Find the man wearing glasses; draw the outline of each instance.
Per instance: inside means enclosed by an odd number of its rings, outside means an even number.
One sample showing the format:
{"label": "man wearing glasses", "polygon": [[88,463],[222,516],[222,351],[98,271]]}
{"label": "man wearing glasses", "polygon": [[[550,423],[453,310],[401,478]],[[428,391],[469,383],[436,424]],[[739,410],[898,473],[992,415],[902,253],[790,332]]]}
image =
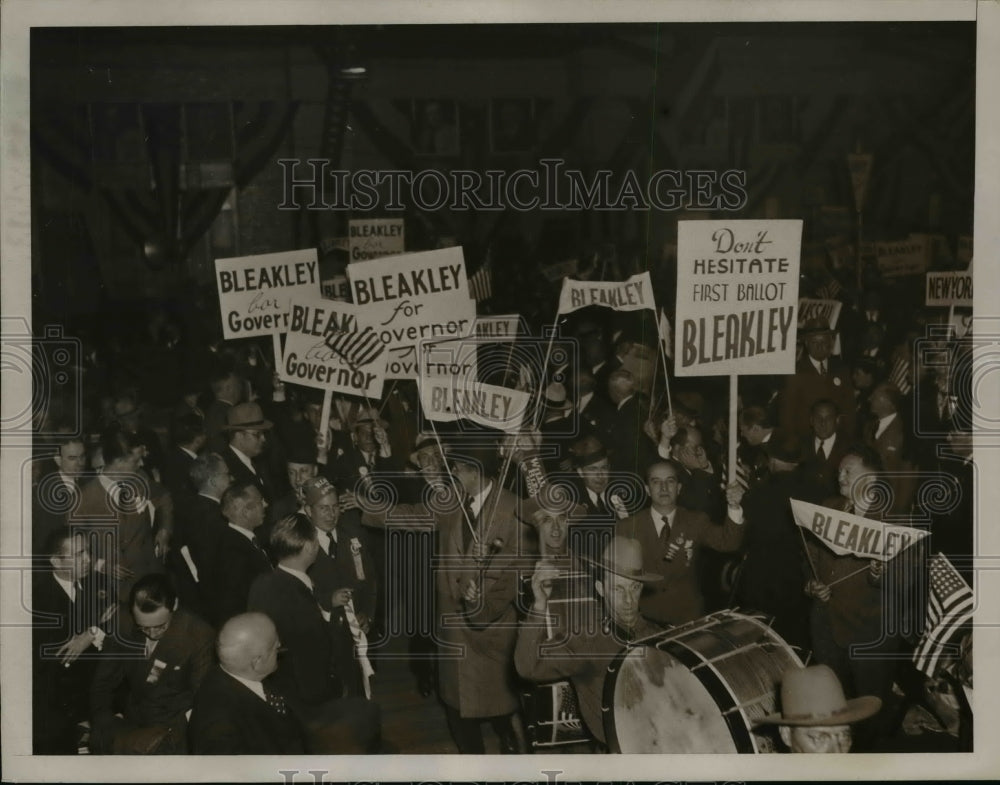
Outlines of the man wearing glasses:
{"label": "man wearing glasses", "polygon": [[[134,638],[111,641],[105,658],[99,664],[92,683],[90,699],[92,720],[91,752],[98,754],[182,754],[186,752],[186,715],[192,707],[195,693],[213,663],[214,632],[207,624],[178,606],[177,597],[168,576],[157,573],[144,576],[135,583],[129,598],[129,606],[138,632]],[[124,684],[124,696],[119,700],[118,690]]]}

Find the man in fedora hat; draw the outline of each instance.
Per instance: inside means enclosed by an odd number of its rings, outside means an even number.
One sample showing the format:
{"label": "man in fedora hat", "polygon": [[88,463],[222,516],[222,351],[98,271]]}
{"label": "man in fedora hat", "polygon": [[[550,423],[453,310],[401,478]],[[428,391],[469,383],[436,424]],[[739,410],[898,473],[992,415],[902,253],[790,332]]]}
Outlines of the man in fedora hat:
{"label": "man in fedora hat", "polygon": [[781,711],[766,716],[757,721],[757,725],[777,725],[781,739],[791,752],[816,753],[846,753],[850,751],[852,740],[851,724],[869,718],[879,711],[882,701],[876,696],[861,696],[847,701],[840,683],[833,671],[824,664],[788,670],[782,678],[780,690]]}
{"label": "man in fedora hat", "polygon": [[[605,743],[601,704],[607,667],[626,645],[658,633],[662,629],[639,614],[639,598],[645,585],[660,581],[663,576],[644,571],[642,547],[638,540],[615,536],[604,549],[599,560],[590,560],[599,572],[593,586],[601,602],[599,611],[595,605],[594,612],[602,614],[603,619],[591,619],[578,625],[566,626],[550,618],[554,582],[560,577],[560,570],[551,560],[543,559],[536,564],[532,577],[533,601],[530,614],[521,624],[515,650],[515,663],[519,674],[530,681],[542,683],[569,678],[575,688],[583,720],[591,734],[601,743]],[[562,626],[557,638],[553,629]]]}
{"label": "man in fedora hat", "polygon": [[331,450],[324,474],[338,487],[353,490],[355,485],[369,477],[392,468],[390,459],[391,455],[386,430],[388,423],[374,407],[366,406],[352,410],[348,417],[348,429],[350,433],[350,442]]}
{"label": "man in fedora hat", "polygon": [[544,410],[542,422],[539,428],[545,453],[549,456],[543,461],[547,472],[559,472],[563,467],[563,461],[566,460],[570,442],[577,434],[576,418],[571,416],[574,408],[567,395],[565,386],[559,382],[552,382],[546,387],[543,399]]}
{"label": "man in fedora hat", "polygon": [[481,723],[488,719],[499,737],[501,753],[517,753],[520,746],[511,719],[519,704],[513,681],[512,659],[516,632],[516,572],[508,564],[521,542],[520,523],[516,517],[517,498],[501,487],[496,477],[498,454],[494,446],[463,443],[448,446],[446,458],[451,480],[446,493],[435,496],[433,507],[425,504],[396,504],[389,510],[366,510],[361,521],[368,526],[426,529],[429,524],[437,530],[436,554],[449,564],[437,572],[435,617],[438,639],[446,648],[439,660],[439,692],[445,707],[449,730],[461,754],[483,754],[484,746]]}
{"label": "man in fedora hat", "polygon": [[835,340],[835,332],[822,317],[810,318],[797,332],[804,345],[804,354],[796,365],[795,373],[787,377],[780,396],[779,415],[779,424],[782,429],[803,436],[809,433],[810,408],[817,400],[828,399],[835,403],[844,417],[843,427],[846,433],[854,433],[854,389],[849,369],[841,359],[832,356]]}
{"label": "man in fedora hat", "polygon": [[267,442],[267,433],[273,428],[273,423],[265,418],[260,405],[254,402],[236,404],[229,409],[224,430],[228,437],[228,446],[222,454],[235,483],[251,483],[255,485],[268,504],[274,501],[276,485],[270,474],[266,461],[262,458]]}
{"label": "man in fedora hat", "polygon": [[585,508],[590,519],[595,522],[611,523],[628,514],[620,498],[608,492],[611,475],[611,465],[608,452],[604,445],[596,436],[588,435],[574,444],[571,451],[573,464],[580,481],[575,483],[578,497]]}

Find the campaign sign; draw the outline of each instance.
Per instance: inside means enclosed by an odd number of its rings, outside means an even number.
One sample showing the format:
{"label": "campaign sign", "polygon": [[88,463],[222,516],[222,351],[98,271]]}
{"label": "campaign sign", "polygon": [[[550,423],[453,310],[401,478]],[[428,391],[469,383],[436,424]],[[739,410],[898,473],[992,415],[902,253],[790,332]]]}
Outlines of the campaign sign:
{"label": "campaign sign", "polygon": [[354,396],[377,398],[381,396],[388,352],[374,328],[371,316],[364,309],[346,302],[333,301],[314,295],[294,299],[290,305],[289,322],[279,374],[283,381]]}
{"label": "campaign sign", "polygon": [[559,313],[564,314],[590,306],[599,306],[621,311],[630,311],[655,308],[650,276],[647,271],[633,276],[623,282],[601,282],[581,281],[568,278],[564,279],[559,302]]}
{"label": "campaign sign", "polygon": [[678,271],[674,361],[676,376],[701,376],[743,374],[793,374],[796,350],[798,291],[802,224],[800,220],[719,220],[678,222]]}
{"label": "campaign sign", "polygon": [[925,272],[930,265],[933,248],[929,237],[925,235],[915,235],[905,240],[885,243],[881,242],[876,244],[877,262],[879,270],[883,277],[887,278],[921,274]]}
{"label": "campaign sign", "polygon": [[300,250],[215,260],[216,277],[224,339],[229,340],[288,332],[290,303],[293,298],[319,295],[319,269],[316,249]]}
{"label": "campaign sign", "polygon": [[349,247],[351,262],[380,258],[389,255],[403,254],[405,250],[404,218],[373,218],[371,219],[352,219],[348,221]]}
{"label": "campaign sign", "polygon": [[819,318],[823,319],[831,329],[836,329],[843,303],[838,300],[799,298],[798,326],[802,327],[809,319]]}
{"label": "campaign sign", "polygon": [[971,272],[928,272],[926,278],[926,306],[973,306],[973,277]]}
{"label": "campaign sign", "polygon": [[418,253],[398,255],[348,264],[347,270],[355,305],[364,309],[383,342],[389,347],[386,379],[417,379],[419,375],[417,348],[420,341],[454,339],[472,334],[476,322],[475,302],[470,298],[463,254],[460,246]]}
{"label": "campaign sign", "polygon": [[526,335],[527,331],[521,326],[521,317],[517,314],[511,315],[481,316],[476,317],[474,334],[476,338],[485,339],[495,342],[508,342],[516,340],[519,335]]}
{"label": "campaign sign", "polygon": [[873,559],[884,562],[890,560],[908,547],[924,538],[930,532],[905,526],[889,524],[794,499],[789,499],[795,521],[798,526],[811,532],[837,555],[852,555],[860,558]]}

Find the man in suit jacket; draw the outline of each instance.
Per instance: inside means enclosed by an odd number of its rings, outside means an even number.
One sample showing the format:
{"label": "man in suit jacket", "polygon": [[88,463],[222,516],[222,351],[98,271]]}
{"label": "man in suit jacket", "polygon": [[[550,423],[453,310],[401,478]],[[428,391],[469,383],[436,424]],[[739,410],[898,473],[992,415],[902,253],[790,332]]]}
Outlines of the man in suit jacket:
{"label": "man in suit jacket", "polygon": [[[128,600],[139,636],[112,640],[99,664],[91,687],[92,751],[96,753],[135,754],[143,753],[182,754],[186,751],[186,712],[192,708],[194,695],[213,663],[214,632],[205,622],[179,607],[170,579],[166,575],[157,573],[138,579]],[[116,694],[123,685],[125,689],[124,705],[116,705]]]}
{"label": "man in suit jacket", "polygon": [[869,402],[872,413],[876,419],[868,424],[864,431],[864,442],[878,454],[884,469],[890,473],[888,480],[893,492],[892,513],[905,513],[909,511],[916,491],[915,477],[904,473],[914,469],[909,453],[906,426],[899,413],[901,395],[897,387],[889,383],[883,383],[876,386],[870,395]]}
{"label": "man in suit jacket", "polygon": [[322,472],[332,483],[339,487],[353,490],[358,482],[368,477],[392,468],[388,438],[386,431],[387,421],[381,418],[377,410],[370,407],[351,409],[349,414],[348,427],[350,434],[350,442],[337,446],[332,446],[326,467]]}
{"label": "man in suit jacket", "polygon": [[198,494],[183,501],[179,506],[174,535],[174,550],[186,550],[199,575],[213,563],[226,522],[221,509],[221,498],[232,481],[232,476],[224,459],[219,454],[210,452],[199,456],[191,465],[190,476]]}
{"label": "man in suit jacket", "polygon": [[276,498],[279,492],[278,486],[271,474],[266,460],[263,455],[267,441],[267,433],[273,428],[273,423],[265,419],[260,406],[256,403],[243,403],[232,407],[227,414],[227,422],[223,430],[228,434],[228,446],[222,454],[235,482],[250,482],[255,484],[263,497],[269,504]]}
{"label": "man in suit jacket", "polygon": [[165,455],[162,473],[162,481],[174,498],[175,504],[179,505],[182,499],[195,495],[198,491],[190,476],[190,468],[204,447],[206,440],[203,418],[193,413],[189,413],[178,419],[172,427],[173,443]]}
{"label": "man in suit jacket", "polygon": [[316,530],[305,517],[296,515],[277,522],[270,535],[271,554],[277,562],[276,570],[258,576],[251,587],[248,603],[248,610],[266,614],[275,625],[286,651],[274,677],[274,683],[287,699],[290,707],[306,728],[309,751],[313,753],[370,752],[378,743],[380,723],[378,705],[362,698],[341,698],[337,694],[332,645],[331,614],[322,609],[315,594],[314,583],[307,573],[320,551]]}
{"label": "man in suit jacket", "polygon": [[835,402],[844,418],[843,429],[848,433],[854,433],[854,390],[850,372],[846,365],[839,359],[831,356],[834,344],[834,332],[821,317],[809,320],[798,332],[805,345],[805,354],[797,364],[795,374],[787,377],[780,397],[779,424],[782,430],[802,436],[809,432],[810,407],[819,399],[829,399]]}
{"label": "man in suit jacket", "polygon": [[663,579],[650,585],[650,591],[640,600],[640,610],[644,616],[660,623],[677,625],[703,616],[704,603],[698,582],[696,567],[698,548],[705,547],[724,552],[735,552],[743,542],[742,488],[734,483],[727,488],[727,518],[722,526],[712,523],[706,514],[677,507],[677,498],[681,490],[678,468],[674,462],[655,462],[647,471],[647,489],[653,506],[617,523],[616,535],[639,540],[642,545],[644,570],[648,572],[660,571]]}
{"label": "man in suit jacket", "polygon": [[231,368],[219,368],[214,371],[210,378],[210,383],[214,398],[205,413],[205,428],[207,439],[207,447],[214,452],[223,454],[228,444],[228,435],[225,429],[227,422],[229,410],[241,402],[244,394],[244,382]]}
{"label": "man in suit jacket", "polygon": [[340,682],[338,694],[371,697],[370,678],[374,673],[367,657],[367,634],[376,609],[376,586],[375,567],[367,535],[362,528],[357,509],[341,513],[337,489],[324,477],[316,477],[304,483],[304,515],[315,529],[320,548],[316,559],[307,572],[314,583],[320,607],[331,614],[334,667]]}
{"label": "man in suit jacket", "polygon": [[[860,750],[867,748],[876,737],[890,731],[892,687],[900,650],[904,645],[903,630],[915,628],[915,615],[922,614],[922,603],[915,590],[915,578],[927,559],[925,543],[920,542],[907,548],[887,562],[864,559],[851,554],[838,555],[810,534],[807,539],[810,576],[804,590],[812,600],[810,619],[813,652],[817,662],[831,667],[837,674],[849,695],[871,694],[883,699],[883,711],[858,728]],[[882,467],[877,453],[864,445],[850,448],[842,460],[839,473],[840,495],[824,501],[822,506],[875,520],[881,519],[883,512],[869,509],[873,496],[870,489]],[[863,647],[864,655],[852,654],[851,646]]]}
{"label": "man in suit jacket", "polygon": [[96,580],[91,570],[90,548],[86,536],[63,527],[50,533],[46,543],[39,550],[48,554],[49,569],[35,571],[33,575],[32,616],[33,624],[32,662],[33,690],[33,753],[37,755],[56,754],[77,754],[80,738],[78,724],[88,718],[88,690],[105,636],[104,626],[115,607],[103,581]]}
{"label": "man in suit jacket", "polygon": [[450,448],[447,456],[451,473],[456,483],[449,497],[432,511],[422,504],[398,504],[387,512],[366,511],[361,521],[368,526],[436,527],[438,553],[450,562],[436,574],[436,620],[439,644],[443,647],[439,661],[439,688],[452,736],[461,754],[482,754],[484,750],[481,722],[488,718],[499,736],[501,752],[516,753],[520,748],[510,719],[520,704],[513,680],[513,651],[516,634],[517,573],[502,563],[517,552],[521,525],[517,517],[517,498],[500,487],[496,478],[497,456],[495,448],[461,445]]}
{"label": "man in suit jacket", "polygon": [[152,488],[147,476],[141,473],[143,447],[117,426],[112,426],[101,435],[101,449],[105,463],[103,471],[83,488],[79,505],[70,516],[69,523],[111,529],[113,536],[109,547],[106,538],[98,537],[95,552],[95,569],[117,580],[117,596],[122,599],[127,598],[136,580],[143,575],[164,570],[163,558],[169,546],[172,529],[166,515],[158,514],[154,502],[149,498]]}
{"label": "man in suit jacket", "polygon": [[255,484],[238,482],[229,486],[223,495],[221,505],[227,524],[221,535],[213,560],[204,571],[202,583],[209,620],[218,628],[231,617],[246,611],[250,588],[257,576],[271,572],[271,562],[254,532],[263,524],[265,513],[264,502]]}
{"label": "man in suit jacket", "polygon": [[220,630],[217,643],[219,664],[208,673],[196,695],[189,727],[190,750],[195,754],[256,755],[281,755],[304,754],[306,750],[304,732],[282,695],[270,685],[268,677],[276,670],[281,643],[273,623],[265,614],[247,613],[232,617]]}
{"label": "man in suit jacket", "polygon": [[647,408],[641,402],[638,396],[635,379],[631,372],[621,367],[610,374],[608,382],[608,394],[616,409],[608,437],[607,445],[611,453],[611,464],[616,471],[642,474],[653,457],[653,446],[642,430],[648,416]]}
{"label": "man in suit jacket", "polygon": [[818,502],[837,493],[839,465],[850,446],[848,438],[839,430],[840,414],[836,404],[828,399],[820,399],[811,407],[810,424],[810,434],[801,440],[802,453],[803,459],[801,465],[803,478],[810,486],[808,500]]}
{"label": "man in suit jacket", "polygon": [[46,460],[41,473],[33,488],[32,509],[32,536],[35,549],[43,549],[50,534],[66,525],[68,515],[79,502],[81,489],[80,479],[86,467],[86,449],[82,440],[75,436],[66,436],[51,459]]}

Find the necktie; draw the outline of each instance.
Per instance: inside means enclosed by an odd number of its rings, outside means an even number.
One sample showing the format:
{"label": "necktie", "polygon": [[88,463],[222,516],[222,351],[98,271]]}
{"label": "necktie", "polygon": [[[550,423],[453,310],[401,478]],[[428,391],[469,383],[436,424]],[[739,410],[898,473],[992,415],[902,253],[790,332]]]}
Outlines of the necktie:
{"label": "necktie", "polygon": [[251,539],[251,543],[255,550],[263,552],[263,550],[257,537],[252,535]]}
{"label": "necktie", "polygon": [[326,535],[328,542],[328,546],[327,551],[330,558],[335,560],[337,557],[337,542],[334,538],[333,531],[326,531]]}
{"label": "necktie", "polygon": [[660,518],[663,524],[661,531],[660,538],[663,543],[666,543],[668,541],[670,533],[670,523],[668,515],[661,515]]}
{"label": "necktie", "polygon": [[273,709],[279,714],[283,715],[287,714],[287,706],[283,696],[269,687],[268,685],[262,683],[266,702]]}
{"label": "necktie", "polygon": [[816,452],[817,457],[821,460],[825,460],[827,456],[826,453],[824,443],[825,445],[825,440],[819,438],[817,447]]}
{"label": "necktie", "polygon": [[827,370],[826,367],[826,363],[825,361],[821,361],[819,365],[819,371],[821,375],[826,375]]}

